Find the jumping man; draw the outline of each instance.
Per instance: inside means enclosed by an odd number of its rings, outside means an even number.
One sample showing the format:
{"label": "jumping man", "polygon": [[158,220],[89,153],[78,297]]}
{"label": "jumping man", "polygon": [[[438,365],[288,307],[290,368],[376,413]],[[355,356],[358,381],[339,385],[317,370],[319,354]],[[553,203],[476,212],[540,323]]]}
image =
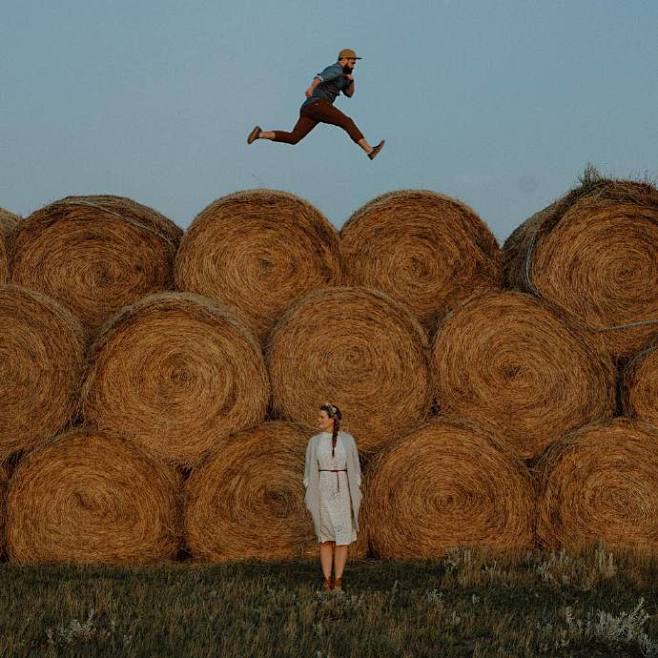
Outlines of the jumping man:
{"label": "jumping man", "polygon": [[355,85],[352,73],[358,58],[352,49],[342,49],[339,54],[337,62],[327,67],[320,73],[316,75],[305,93],[307,98],[301,106],[299,119],[291,132],[277,131],[262,131],[259,126],[254,127],[248,137],[247,141],[249,145],[257,139],[266,139],[295,145],[320,122],[338,126],[344,129],[353,141],[361,147],[372,161],[384,146],[384,139],[374,147],[370,146],[352,119],[333,106],[334,101],[341,91],[350,98],[354,93]]}

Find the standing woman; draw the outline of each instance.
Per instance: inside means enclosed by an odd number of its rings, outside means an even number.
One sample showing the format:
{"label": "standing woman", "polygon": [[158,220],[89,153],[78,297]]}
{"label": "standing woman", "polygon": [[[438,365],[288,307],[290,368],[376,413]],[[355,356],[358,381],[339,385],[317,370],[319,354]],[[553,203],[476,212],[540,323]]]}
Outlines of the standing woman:
{"label": "standing woman", "polygon": [[[327,402],[321,405],[317,424],[322,432],[311,437],[307,445],[303,483],[306,488],[305,503],[312,516],[320,548],[320,558],[323,575],[323,590],[342,590],[342,576],[347,559],[348,545],[357,540],[359,510],[361,501],[361,472],[356,442],[350,433],[340,431],[341,412],[337,407]],[[332,578],[332,560],[334,564],[335,578]]]}

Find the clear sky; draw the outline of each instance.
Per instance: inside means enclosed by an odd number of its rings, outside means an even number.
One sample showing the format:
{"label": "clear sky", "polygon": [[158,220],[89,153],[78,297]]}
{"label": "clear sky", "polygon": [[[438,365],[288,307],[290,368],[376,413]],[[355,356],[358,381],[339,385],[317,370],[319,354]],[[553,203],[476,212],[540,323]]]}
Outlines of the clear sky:
{"label": "clear sky", "polygon": [[[619,177],[658,176],[658,0],[650,0],[292,0],[157,0],[0,0],[0,206],[23,215],[69,194],[113,194],[127,196],[155,208],[185,228],[199,211],[216,198],[241,189],[265,187],[291,191],[316,205],[339,228],[358,207],[379,194],[396,189],[423,188],[454,196],[473,207],[501,241],[525,218],[568,190],[589,161],[605,175]],[[313,75],[335,60],[340,48],[353,47],[362,58],[355,71],[356,92],[351,99],[340,95],[335,105],[353,117],[371,144],[386,138],[385,150],[373,162],[338,128],[320,125],[296,147],[260,140],[247,147],[246,136],[255,123],[266,129],[291,130]]]}

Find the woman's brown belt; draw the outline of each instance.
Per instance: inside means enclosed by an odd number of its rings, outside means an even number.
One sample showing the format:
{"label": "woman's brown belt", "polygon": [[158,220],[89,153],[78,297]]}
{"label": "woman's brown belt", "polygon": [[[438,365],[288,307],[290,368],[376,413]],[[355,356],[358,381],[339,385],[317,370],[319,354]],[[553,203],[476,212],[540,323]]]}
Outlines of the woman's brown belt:
{"label": "woman's brown belt", "polygon": [[319,471],[323,471],[334,472],[336,473],[337,481],[337,491],[340,491],[340,482],[338,474],[340,472],[347,472],[347,469],[319,469]]}

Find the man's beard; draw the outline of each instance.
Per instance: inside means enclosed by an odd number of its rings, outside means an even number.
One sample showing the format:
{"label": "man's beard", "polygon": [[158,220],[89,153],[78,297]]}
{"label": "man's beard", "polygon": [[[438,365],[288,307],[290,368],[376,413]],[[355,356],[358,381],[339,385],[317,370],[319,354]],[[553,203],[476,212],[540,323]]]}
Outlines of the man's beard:
{"label": "man's beard", "polygon": [[353,68],[348,65],[344,65],[343,68],[343,73],[347,74],[351,74],[353,72]]}

